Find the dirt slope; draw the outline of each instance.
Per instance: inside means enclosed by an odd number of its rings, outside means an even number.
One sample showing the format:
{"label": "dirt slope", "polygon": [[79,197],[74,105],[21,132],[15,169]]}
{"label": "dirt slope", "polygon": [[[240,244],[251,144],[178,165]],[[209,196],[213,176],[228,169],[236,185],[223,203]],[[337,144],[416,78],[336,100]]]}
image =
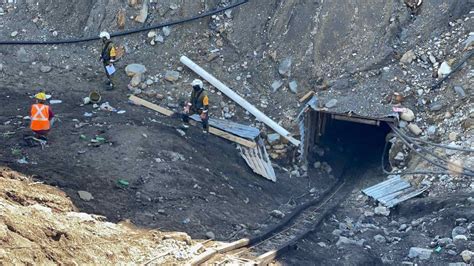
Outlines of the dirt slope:
{"label": "dirt slope", "polygon": [[5,264],[109,264],[121,264],[126,263],[141,264],[151,261],[154,257],[153,264],[172,263],[178,263],[192,256],[190,249],[195,242],[184,234],[169,233],[165,234],[159,231],[139,229],[128,223],[116,224],[107,222],[105,217],[80,213],[63,191],[35,182],[29,178],[7,168],[0,168],[0,263]]}

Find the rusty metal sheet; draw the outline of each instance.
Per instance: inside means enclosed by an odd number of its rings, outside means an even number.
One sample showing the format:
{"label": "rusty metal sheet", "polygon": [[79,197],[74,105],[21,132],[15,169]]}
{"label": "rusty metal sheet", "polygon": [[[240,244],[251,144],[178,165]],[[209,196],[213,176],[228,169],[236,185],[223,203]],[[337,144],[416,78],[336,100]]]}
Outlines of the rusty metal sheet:
{"label": "rusty metal sheet", "polygon": [[426,186],[418,188],[413,187],[409,182],[403,179],[398,175],[397,175],[383,182],[377,184],[371,187],[362,190],[363,193],[379,202],[383,205],[390,208],[395,206],[400,203],[409,199],[417,196],[421,194],[429,188]]}

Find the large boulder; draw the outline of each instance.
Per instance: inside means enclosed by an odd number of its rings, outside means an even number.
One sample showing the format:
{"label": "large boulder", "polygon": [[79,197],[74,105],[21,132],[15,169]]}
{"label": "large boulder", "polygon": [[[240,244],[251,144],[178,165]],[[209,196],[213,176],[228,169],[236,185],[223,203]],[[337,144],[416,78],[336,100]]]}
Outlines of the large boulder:
{"label": "large boulder", "polygon": [[130,77],[132,77],[136,75],[143,75],[147,70],[145,66],[141,64],[129,64],[131,65],[127,65],[126,69],[125,67],[126,74]]}

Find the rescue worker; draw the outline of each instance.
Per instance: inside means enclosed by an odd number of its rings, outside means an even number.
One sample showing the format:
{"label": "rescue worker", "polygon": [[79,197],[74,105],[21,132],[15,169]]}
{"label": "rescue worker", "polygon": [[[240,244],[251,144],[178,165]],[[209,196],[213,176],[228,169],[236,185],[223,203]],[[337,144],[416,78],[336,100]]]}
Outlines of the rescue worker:
{"label": "rescue worker", "polygon": [[114,63],[116,59],[117,53],[116,49],[112,41],[111,42],[111,37],[109,33],[104,31],[100,33],[99,37],[100,37],[103,43],[100,60],[102,61],[106,75],[109,81],[109,85],[108,83],[110,89],[114,89],[117,84],[116,79],[116,73]]}
{"label": "rescue worker", "polygon": [[46,137],[53,123],[54,114],[49,106],[45,104],[46,100],[46,94],[43,92],[38,92],[35,96],[36,103],[31,106],[31,122],[30,126],[31,130],[35,133],[35,137],[39,139],[46,140]]}
{"label": "rescue worker", "polygon": [[209,129],[209,112],[208,114],[209,106],[209,99],[207,93],[204,89],[203,81],[196,79],[191,83],[193,90],[191,96],[190,102],[185,103],[184,110],[183,120],[184,124],[184,128],[188,128],[189,116],[195,114],[199,114],[201,119],[204,133],[207,133]]}

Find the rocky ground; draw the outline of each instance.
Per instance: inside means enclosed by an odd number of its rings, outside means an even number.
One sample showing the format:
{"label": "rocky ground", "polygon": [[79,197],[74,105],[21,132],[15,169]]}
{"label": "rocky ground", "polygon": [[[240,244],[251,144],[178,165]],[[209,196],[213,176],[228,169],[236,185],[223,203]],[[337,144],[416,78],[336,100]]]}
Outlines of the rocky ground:
{"label": "rocky ground", "polygon": [[[194,22],[113,39],[127,51],[119,63],[119,89],[105,93],[103,73],[98,59],[100,42],[92,42],[73,45],[35,46],[0,46],[0,71],[2,94],[0,116],[2,137],[0,155],[2,163],[22,172],[35,175],[35,179],[62,188],[81,211],[104,215],[113,221],[128,219],[142,227],[185,231],[196,237],[212,236],[223,239],[257,233],[269,223],[276,221],[268,215],[276,208],[288,213],[296,204],[326,189],[334,180],[327,172],[341,167],[338,163],[321,167],[293,165],[293,147],[278,141],[267,144],[277,167],[279,182],[272,184],[253,175],[231,144],[213,137],[202,138],[194,128],[181,137],[178,121],[165,118],[126,102],[126,94],[135,94],[176,111],[189,94],[189,82],[197,77],[178,62],[183,53],[194,60],[294,134],[299,135],[296,118],[302,106],[298,99],[312,89],[324,105],[331,101],[337,106],[344,99],[372,99],[374,103],[390,105],[396,92],[401,96],[400,107],[408,108],[398,126],[407,133],[437,143],[473,149],[473,71],[471,58],[436,90],[430,86],[450,71],[472,47],[474,17],[472,0],[449,1],[445,0],[424,1],[420,8],[412,10],[402,0],[356,2],[348,1],[342,9],[338,1],[314,1],[310,2],[290,1],[252,1],[234,10]],[[378,214],[359,190],[384,180],[376,162],[368,168],[368,176],[354,190],[352,195],[317,232],[307,238],[282,260],[291,264],[311,263],[318,260],[331,264],[380,264],[456,262],[469,262],[473,240],[472,194],[474,190],[472,177],[449,174],[410,175],[405,177],[415,184],[431,185],[428,197],[405,202],[387,216]],[[150,1],[145,5],[140,1],[109,0],[67,1],[19,1],[14,4],[0,2],[0,35],[2,40],[56,40],[97,35],[100,30],[120,31],[188,17],[233,1]],[[25,147],[22,138],[27,133],[29,98],[40,86],[62,103],[52,106],[60,119],[45,150]],[[211,115],[259,127],[266,135],[265,127],[207,83],[211,98]],[[391,163],[393,170],[437,170],[417,157],[399,141],[393,140]],[[472,153],[435,148],[435,152],[450,162],[474,169]],[[103,91],[103,100],[121,112],[110,112],[81,103],[91,90]],[[134,62],[147,68],[144,73],[129,78],[122,69]],[[89,191],[94,199],[82,200],[77,191]],[[123,179],[130,184],[125,189],[116,183]],[[334,251],[337,256],[327,257],[328,250]]]}

